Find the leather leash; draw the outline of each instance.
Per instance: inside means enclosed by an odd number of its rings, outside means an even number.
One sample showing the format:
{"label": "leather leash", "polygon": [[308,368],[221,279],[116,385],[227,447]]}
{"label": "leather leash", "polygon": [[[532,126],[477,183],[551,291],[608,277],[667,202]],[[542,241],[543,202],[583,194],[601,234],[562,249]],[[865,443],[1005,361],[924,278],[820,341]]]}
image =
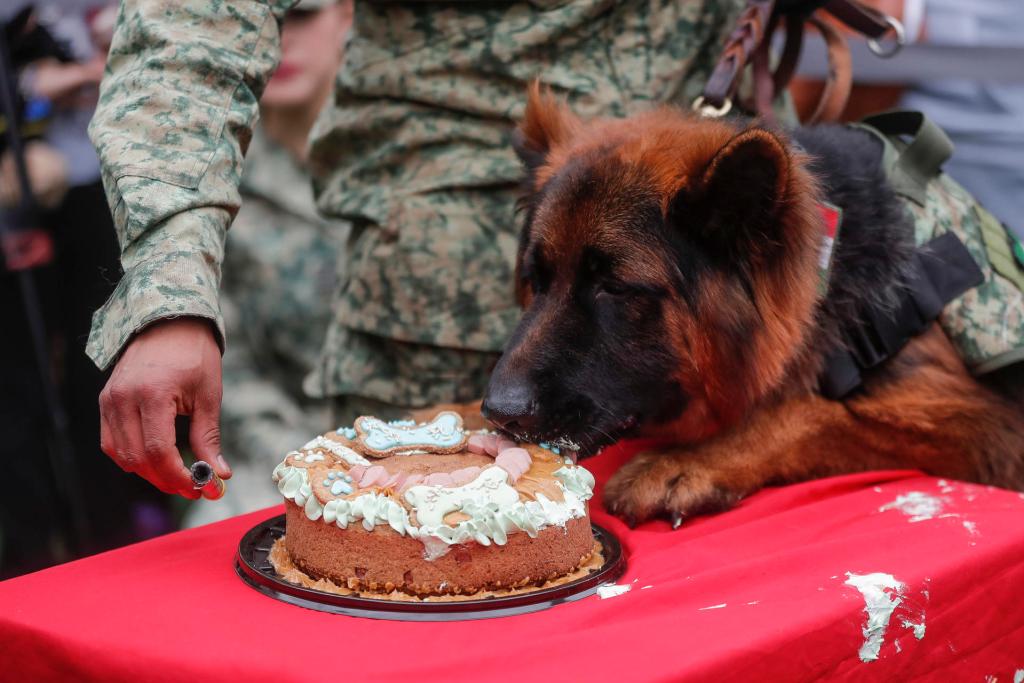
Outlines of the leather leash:
{"label": "leather leash", "polygon": [[[718,117],[728,114],[735,105],[770,120],[774,118],[772,102],[787,86],[796,68],[807,23],[815,27],[826,42],[829,65],[829,75],[820,101],[809,123],[836,121],[845,107],[852,84],[852,65],[849,48],[843,35],[819,15],[826,12],[868,38],[870,50],[883,59],[895,55],[905,42],[903,28],[899,21],[862,4],[859,0],[748,0],[726,42],[721,55],[701,94],[693,103],[693,109],[705,116]],[[776,68],[772,72],[770,64],[773,35],[785,19],[785,43]],[[737,101],[739,85],[748,64],[751,68],[753,79],[752,96],[744,101]],[[888,46],[880,40],[890,32],[895,38]]]}

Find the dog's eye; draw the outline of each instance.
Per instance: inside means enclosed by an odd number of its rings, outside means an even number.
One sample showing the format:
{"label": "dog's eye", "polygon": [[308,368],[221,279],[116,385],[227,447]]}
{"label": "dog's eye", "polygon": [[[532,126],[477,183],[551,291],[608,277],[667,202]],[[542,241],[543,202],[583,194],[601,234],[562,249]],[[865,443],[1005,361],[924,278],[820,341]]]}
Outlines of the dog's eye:
{"label": "dog's eye", "polygon": [[619,297],[627,296],[630,292],[630,288],[620,282],[608,280],[598,284],[596,291],[596,296]]}

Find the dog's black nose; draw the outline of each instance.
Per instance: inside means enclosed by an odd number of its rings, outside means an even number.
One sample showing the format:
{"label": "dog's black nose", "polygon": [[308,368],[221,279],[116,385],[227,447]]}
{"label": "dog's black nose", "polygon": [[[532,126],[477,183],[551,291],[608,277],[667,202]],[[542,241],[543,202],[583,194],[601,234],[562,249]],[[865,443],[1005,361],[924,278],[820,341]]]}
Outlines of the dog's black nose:
{"label": "dog's black nose", "polygon": [[520,381],[492,381],[482,405],[483,416],[500,428],[514,434],[530,433],[537,423],[536,402],[532,389],[526,382]]}

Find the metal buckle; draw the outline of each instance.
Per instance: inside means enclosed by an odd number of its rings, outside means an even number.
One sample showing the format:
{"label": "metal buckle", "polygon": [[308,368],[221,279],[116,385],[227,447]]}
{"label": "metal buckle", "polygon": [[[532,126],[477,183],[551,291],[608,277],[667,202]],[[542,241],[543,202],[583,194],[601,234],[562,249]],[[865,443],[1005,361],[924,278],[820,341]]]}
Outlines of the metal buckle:
{"label": "metal buckle", "polygon": [[706,102],[704,96],[702,95],[696,98],[692,105],[692,109],[703,117],[712,118],[721,118],[730,112],[733,105],[731,99],[726,99],[720,107],[716,107]]}
{"label": "metal buckle", "polygon": [[906,36],[904,27],[902,22],[891,16],[885,14],[885,19],[894,35],[895,39],[886,46],[880,43],[878,39],[872,38],[867,41],[868,46],[871,52],[881,59],[890,58],[899,53],[906,41]]}

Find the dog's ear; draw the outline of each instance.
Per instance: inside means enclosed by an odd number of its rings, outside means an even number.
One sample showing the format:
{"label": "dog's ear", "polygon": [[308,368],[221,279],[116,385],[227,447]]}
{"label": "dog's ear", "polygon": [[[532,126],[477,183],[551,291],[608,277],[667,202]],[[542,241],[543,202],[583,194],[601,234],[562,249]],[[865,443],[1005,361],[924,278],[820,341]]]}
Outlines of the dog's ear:
{"label": "dog's ear", "polygon": [[529,86],[528,97],[524,117],[513,137],[513,146],[531,179],[538,167],[543,165],[549,153],[553,147],[568,140],[579,123],[579,119],[569,110],[565,103],[559,100],[546,88],[542,88],[538,79]]}
{"label": "dog's ear", "polygon": [[780,208],[786,197],[792,161],[785,142],[776,134],[763,128],[753,127],[736,134],[714,156],[700,175],[677,194],[669,205],[669,221],[681,226],[685,225],[690,234],[699,235],[708,246],[724,255],[732,257],[749,250],[762,251],[755,245],[778,244],[778,221]]}

